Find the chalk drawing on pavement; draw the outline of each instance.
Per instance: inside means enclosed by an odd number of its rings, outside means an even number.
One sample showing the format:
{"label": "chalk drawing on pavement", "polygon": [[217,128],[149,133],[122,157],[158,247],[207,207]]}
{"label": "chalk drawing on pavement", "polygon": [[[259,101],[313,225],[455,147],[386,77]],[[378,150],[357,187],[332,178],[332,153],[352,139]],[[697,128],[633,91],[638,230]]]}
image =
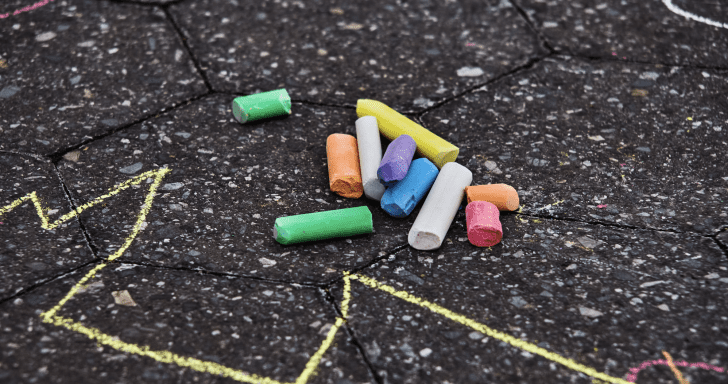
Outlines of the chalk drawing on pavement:
{"label": "chalk drawing on pavement", "polygon": [[12,12],[8,12],[3,14],[0,14],[0,19],[8,18],[10,15],[15,16],[21,13],[28,12],[36,9],[46,5],[51,2],[56,0],[42,0],[35,3],[22,8],[16,10]]}
{"label": "chalk drawing on pavement", "polygon": [[58,315],[59,311],[73,296],[82,291],[97,273],[124,254],[136,238],[146,227],[146,218],[151,209],[159,187],[164,178],[171,170],[167,167],[143,173],[116,186],[107,193],[94,199],[51,222],[45,212],[41,202],[35,191],[20,198],[0,209],[0,217],[27,202],[31,202],[40,218],[42,229],[50,230],[131,187],[141,185],[146,179],[153,179],[136,218],[136,222],[121,246],[103,262],[86,273],[55,306],[40,315],[43,321],[84,335],[97,344],[104,345],[120,351],[150,358],[162,363],[174,364],[200,372],[227,377],[240,382],[270,384],[305,384],[314,375],[322,358],[331,346],[340,328],[344,325],[349,314],[349,304],[352,299],[351,290],[351,280],[356,281],[366,287],[380,291],[407,302],[418,306],[519,349],[526,351],[561,365],[571,370],[590,376],[596,381],[617,384],[629,384],[635,382],[639,371],[653,365],[666,365],[672,369],[678,379],[682,377],[676,367],[697,367],[723,373],[726,369],[702,363],[687,363],[683,361],[673,361],[669,354],[665,353],[667,360],[657,360],[643,363],[640,367],[630,369],[627,380],[607,374],[524,340],[494,329],[453,311],[404,291],[399,291],[367,276],[345,272],[343,276],[344,287],[342,300],[340,306],[342,316],[338,317],[317,350],[311,357],[294,383],[283,383],[277,380],[225,366],[218,363],[180,355],[164,350],[152,350],[147,346],[125,342],[98,329],[84,325],[77,321]]}
{"label": "chalk drawing on pavement", "polygon": [[[666,359],[658,359],[656,360],[646,361],[642,363],[637,367],[631,368],[629,370],[630,372],[627,376],[627,381],[636,383],[639,372],[652,366],[664,366],[669,367],[670,365]],[[713,371],[720,373],[727,373],[726,368],[719,367],[701,362],[691,363],[684,361],[672,361],[673,367],[699,368],[704,370]]]}
{"label": "chalk drawing on pavement", "polygon": [[679,15],[692,20],[716,27],[728,29],[728,23],[723,23],[706,18],[686,11],[680,8],[673,4],[672,0],[662,0],[663,4],[671,11]]}

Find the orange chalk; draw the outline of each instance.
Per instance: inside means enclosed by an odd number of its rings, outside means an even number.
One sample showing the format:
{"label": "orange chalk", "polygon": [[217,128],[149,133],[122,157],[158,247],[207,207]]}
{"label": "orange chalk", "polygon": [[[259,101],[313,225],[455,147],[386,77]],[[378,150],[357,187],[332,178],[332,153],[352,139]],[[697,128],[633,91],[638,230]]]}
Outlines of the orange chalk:
{"label": "orange chalk", "polygon": [[475,201],[486,201],[492,203],[501,211],[515,211],[519,206],[519,199],[517,191],[511,186],[504,184],[491,184],[487,185],[470,186],[465,188],[468,203]]}
{"label": "orange chalk", "polygon": [[352,198],[358,198],[362,196],[363,192],[363,186],[359,158],[357,141],[355,137],[347,134],[333,134],[328,136],[326,144],[330,186],[332,191],[343,197]]}

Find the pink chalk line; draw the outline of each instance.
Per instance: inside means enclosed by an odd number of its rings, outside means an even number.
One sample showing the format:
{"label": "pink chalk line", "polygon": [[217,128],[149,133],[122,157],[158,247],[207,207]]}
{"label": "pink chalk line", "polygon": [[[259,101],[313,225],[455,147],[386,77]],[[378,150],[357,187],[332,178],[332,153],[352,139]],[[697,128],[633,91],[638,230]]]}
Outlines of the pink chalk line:
{"label": "pink chalk line", "polygon": [[[43,6],[47,5],[50,1],[51,2],[56,0],[43,0],[36,3],[17,10],[13,12],[12,13],[13,16],[17,15],[21,13],[31,11]],[[7,13],[3,14],[0,14],[0,19],[6,18],[10,16],[11,13]]]}
{"label": "pink chalk line", "polygon": [[[631,373],[627,375],[627,381],[631,382],[635,382],[637,378],[638,373],[642,370],[651,366],[656,365],[661,365],[668,366],[667,360],[659,359],[660,360],[655,360],[643,362],[638,368],[630,368]],[[685,361],[673,361],[674,365],[679,367],[700,368],[707,370],[713,370],[720,373],[725,373],[726,369],[701,362],[693,363],[689,363]]]}

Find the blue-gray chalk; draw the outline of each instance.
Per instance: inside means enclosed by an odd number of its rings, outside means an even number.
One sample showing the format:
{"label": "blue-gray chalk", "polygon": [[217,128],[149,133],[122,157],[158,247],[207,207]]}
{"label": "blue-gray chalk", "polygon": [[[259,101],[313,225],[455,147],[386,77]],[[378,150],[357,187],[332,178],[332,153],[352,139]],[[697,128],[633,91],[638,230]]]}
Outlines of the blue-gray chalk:
{"label": "blue-gray chalk", "polygon": [[404,134],[393,140],[387,148],[377,172],[377,176],[382,184],[387,187],[391,187],[404,178],[407,174],[415,152],[417,148],[416,143],[411,136]]}
{"label": "blue-gray chalk", "polygon": [[405,217],[410,214],[418,203],[427,193],[435,181],[439,172],[437,167],[429,160],[425,158],[421,158],[413,161],[405,178],[386,190],[381,200],[381,207],[390,215],[394,217],[401,218]]}

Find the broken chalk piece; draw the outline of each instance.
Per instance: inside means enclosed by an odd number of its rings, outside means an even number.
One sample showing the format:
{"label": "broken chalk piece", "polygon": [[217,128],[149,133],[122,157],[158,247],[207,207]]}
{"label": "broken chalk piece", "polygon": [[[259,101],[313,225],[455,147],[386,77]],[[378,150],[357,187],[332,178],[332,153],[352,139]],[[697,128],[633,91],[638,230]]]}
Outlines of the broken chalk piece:
{"label": "broken chalk piece", "polygon": [[266,92],[238,97],[233,100],[232,106],[235,119],[241,124],[252,121],[289,114],[291,113],[291,99],[285,88]]}
{"label": "broken chalk piece", "polygon": [[459,151],[457,147],[443,139],[379,101],[363,99],[357,100],[357,115],[360,117],[370,115],[376,117],[379,127],[381,133],[391,141],[403,134],[407,134],[416,141],[418,153],[432,161],[438,168],[442,168],[444,164],[455,161],[458,155]]}
{"label": "broken chalk piece", "polygon": [[378,178],[383,185],[387,187],[391,187],[404,178],[407,174],[417,146],[413,138],[409,135],[403,134],[392,141],[387,148],[377,171]]}
{"label": "broken chalk piece", "polygon": [[413,161],[405,178],[392,187],[388,187],[381,200],[381,207],[390,215],[394,217],[401,218],[408,216],[419,202],[426,194],[435,181],[439,172],[437,168],[432,162],[425,158],[420,158]]}
{"label": "broken chalk piece", "polygon": [[290,216],[277,218],[274,225],[273,234],[276,241],[284,245],[304,242],[321,240],[339,237],[344,237],[372,233],[373,227],[372,214],[367,206],[349,208]]}
{"label": "broken chalk piece", "polygon": [[492,203],[501,211],[515,211],[519,206],[519,197],[517,191],[513,187],[506,184],[490,184],[486,185],[470,186],[466,188],[467,203],[470,203],[474,201],[486,201]]}
{"label": "broken chalk piece", "polygon": [[352,198],[358,198],[362,196],[363,192],[363,187],[360,167],[357,141],[355,137],[347,134],[333,134],[328,136],[326,145],[330,187],[332,191],[343,197]]}
{"label": "broken chalk piece", "polygon": [[382,156],[382,152],[380,136],[376,118],[372,116],[364,116],[355,121],[356,128],[359,157],[364,193],[368,198],[378,201],[380,201],[385,191],[385,187],[380,182],[377,175],[377,170],[381,162]]}
{"label": "broken chalk piece", "polygon": [[440,247],[462,201],[465,187],[469,186],[472,181],[472,172],[465,167],[459,164],[452,162],[444,165],[441,170],[408,234],[408,243],[414,248],[420,250],[432,250]]}
{"label": "broken chalk piece", "polygon": [[114,297],[115,303],[119,305],[130,306],[138,306],[132,298],[127,290],[122,290],[120,291],[112,291],[112,296]]}
{"label": "broken chalk piece", "polygon": [[466,206],[466,220],[468,240],[474,245],[480,247],[489,247],[497,244],[501,241],[503,234],[501,222],[499,220],[499,210],[495,204],[485,201],[473,201]]}

